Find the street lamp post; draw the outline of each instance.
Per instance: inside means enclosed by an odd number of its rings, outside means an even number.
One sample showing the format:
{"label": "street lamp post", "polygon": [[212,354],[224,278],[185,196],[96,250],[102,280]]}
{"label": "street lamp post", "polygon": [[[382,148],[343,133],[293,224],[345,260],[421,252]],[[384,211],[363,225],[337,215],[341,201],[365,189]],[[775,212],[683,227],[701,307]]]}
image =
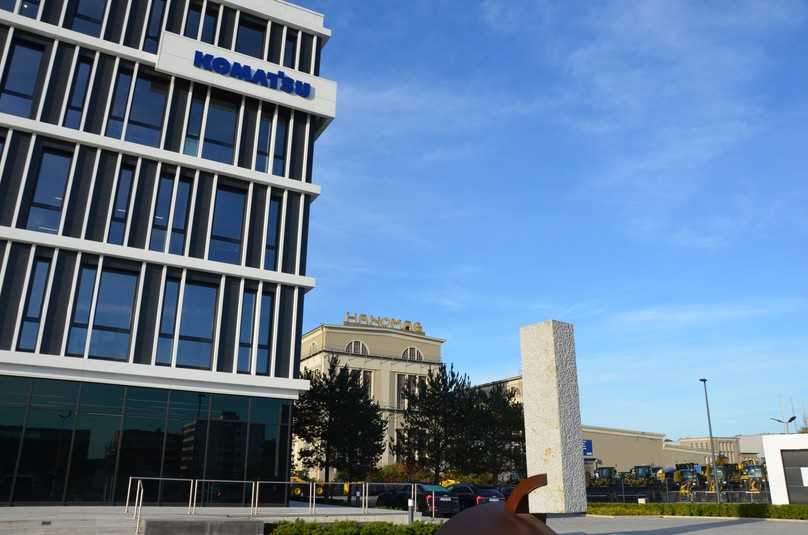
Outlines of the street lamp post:
{"label": "street lamp post", "polygon": [[717,462],[715,452],[715,447],[713,437],[709,404],[706,383],[707,385],[707,378],[702,378],[698,380],[703,383],[708,423],[708,427],[710,442],[710,446],[712,461],[712,471],[716,493],[716,502],[720,504],[721,500],[720,496],[721,492],[720,485],[718,478],[717,467]]}
{"label": "street lamp post", "polygon": [[796,416],[792,416],[787,420],[783,420],[776,418],[770,418],[770,419],[780,423],[784,424],[785,434],[789,434],[789,424],[795,421],[796,420]]}

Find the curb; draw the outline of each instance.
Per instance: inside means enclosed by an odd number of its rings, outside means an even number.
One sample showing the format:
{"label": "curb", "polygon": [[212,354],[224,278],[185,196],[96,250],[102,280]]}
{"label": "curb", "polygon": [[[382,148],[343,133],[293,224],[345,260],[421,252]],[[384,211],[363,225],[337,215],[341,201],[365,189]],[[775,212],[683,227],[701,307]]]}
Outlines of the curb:
{"label": "curb", "polygon": [[595,518],[621,519],[630,518],[654,518],[677,519],[686,519],[703,520],[707,519],[726,520],[745,520],[768,521],[779,522],[802,523],[808,523],[808,520],[798,519],[758,518],[760,517],[729,517],[719,516],[667,515],[657,515],[653,514],[645,515],[614,515],[592,514],[587,513],[585,516]]}

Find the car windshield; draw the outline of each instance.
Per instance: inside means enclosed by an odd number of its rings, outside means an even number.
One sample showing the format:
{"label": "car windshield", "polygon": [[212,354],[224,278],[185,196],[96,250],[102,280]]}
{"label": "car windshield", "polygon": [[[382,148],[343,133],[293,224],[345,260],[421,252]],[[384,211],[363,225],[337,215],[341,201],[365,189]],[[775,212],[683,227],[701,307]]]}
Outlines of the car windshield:
{"label": "car windshield", "polygon": [[449,490],[439,485],[419,485],[420,491],[424,493],[429,493],[429,494],[433,493],[438,494],[447,494]]}
{"label": "car windshield", "polygon": [[747,468],[747,472],[750,477],[762,477],[762,468],[758,467]]}
{"label": "car windshield", "polygon": [[482,487],[477,489],[477,495],[485,497],[504,497],[497,489],[493,488],[488,488]]}

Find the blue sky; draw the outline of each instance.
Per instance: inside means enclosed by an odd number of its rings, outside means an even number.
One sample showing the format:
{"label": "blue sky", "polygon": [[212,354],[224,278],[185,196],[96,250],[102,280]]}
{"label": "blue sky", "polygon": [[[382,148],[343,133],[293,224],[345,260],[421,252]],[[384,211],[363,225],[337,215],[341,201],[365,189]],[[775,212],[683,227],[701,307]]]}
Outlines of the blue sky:
{"label": "blue sky", "polygon": [[715,432],[721,434],[776,432],[783,428],[768,420],[793,400],[799,417],[808,405],[808,185],[808,85],[808,6],[800,2],[547,2],[530,0],[444,1],[305,0],[299,3],[326,14],[326,23],[334,32],[324,54],[322,75],[339,82],[338,116],[316,146],[315,179],[324,190],[312,209],[309,271],[319,282],[306,301],[305,328],[341,321],[346,310],[422,321],[427,333],[446,339],[444,359],[479,383],[519,373],[518,326],[551,318],[575,323],[583,423],[668,433],[672,438],[707,434],[699,376],[709,377]]}

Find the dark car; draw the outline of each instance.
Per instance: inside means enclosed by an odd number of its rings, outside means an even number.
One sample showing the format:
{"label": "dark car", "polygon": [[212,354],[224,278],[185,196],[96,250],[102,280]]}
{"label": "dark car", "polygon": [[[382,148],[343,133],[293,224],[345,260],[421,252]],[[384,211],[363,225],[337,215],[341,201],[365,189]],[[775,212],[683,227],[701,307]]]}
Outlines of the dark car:
{"label": "dark car", "polygon": [[509,484],[507,485],[502,485],[498,487],[498,489],[503,495],[506,499],[509,498],[511,493],[512,493],[513,489],[515,489],[516,485]]}
{"label": "dark car", "polygon": [[[459,512],[460,508],[458,498],[452,496],[446,488],[438,485],[418,484],[416,488],[416,510],[426,515],[433,515],[433,508],[435,516],[449,516]],[[396,509],[406,510],[408,506],[408,501],[411,497],[412,487],[408,485],[396,485],[390,487],[384,492],[378,495],[375,506],[382,507],[388,507]]]}
{"label": "dark car", "polygon": [[484,503],[493,502],[504,501],[505,497],[496,487],[479,485],[474,484],[460,483],[449,487],[450,494],[458,498],[461,510]]}

